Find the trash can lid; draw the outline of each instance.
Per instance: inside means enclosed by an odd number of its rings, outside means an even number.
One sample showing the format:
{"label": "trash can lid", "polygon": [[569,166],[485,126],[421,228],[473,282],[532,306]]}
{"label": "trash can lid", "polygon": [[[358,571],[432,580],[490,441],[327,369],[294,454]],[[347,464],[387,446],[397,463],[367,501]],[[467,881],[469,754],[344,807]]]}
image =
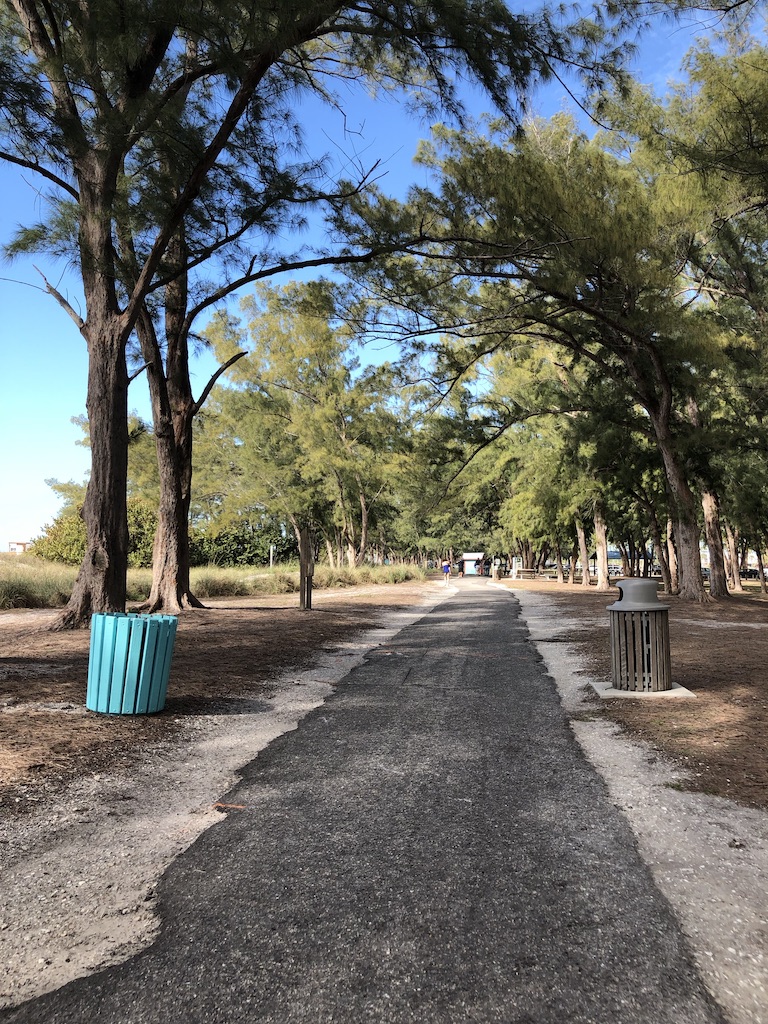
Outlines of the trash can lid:
{"label": "trash can lid", "polygon": [[621,596],[619,600],[613,604],[608,606],[608,610],[625,611],[655,611],[668,609],[670,606],[659,603],[657,595],[658,585],[657,580],[634,578],[617,581],[615,585],[620,589]]}

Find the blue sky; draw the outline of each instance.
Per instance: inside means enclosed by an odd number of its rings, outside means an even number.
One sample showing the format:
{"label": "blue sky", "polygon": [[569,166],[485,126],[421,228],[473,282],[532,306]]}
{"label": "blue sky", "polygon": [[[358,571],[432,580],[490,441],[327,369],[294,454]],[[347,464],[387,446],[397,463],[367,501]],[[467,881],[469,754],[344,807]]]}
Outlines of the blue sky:
{"label": "blue sky", "polygon": [[[0,478],[3,482],[3,496],[0,502],[0,551],[7,551],[10,543],[33,539],[55,516],[61,504],[45,479],[84,481],[89,468],[89,452],[77,444],[82,435],[70,418],[85,414],[87,355],[85,343],[74,323],[54,300],[44,292],[35,264],[74,302],[78,301],[78,283],[62,267],[37,259],[26,259],[0,265],[0,439]],[[428,126],[408,118],[391,102],[375,104],[357,99],[350,121],[361,128],[357,146],[366,163],[382,160],[382,188],[400,195],[407,183],[418,178],[411,161],[419,140],[428,135]],[[694,40],[695,26],[660,21],[656,28],[642,39],[635,69],[640,79],[663,93],[667,81],[679,77],[680,61]],[[34,178],[0,162],[0,242],[5,244],[18,224],[33,222],[39,214]],[[574,106],[565,89],[556,84],[532,99],[534,112],[545,117]],[[330,113],[317,127],[327,149],[349,147],[342,137],[341,117]],[[146,387],[142,377],[132,384],[131,407],[148,418]],[[205,358],[193,368],[198,394],[214,366]]]}

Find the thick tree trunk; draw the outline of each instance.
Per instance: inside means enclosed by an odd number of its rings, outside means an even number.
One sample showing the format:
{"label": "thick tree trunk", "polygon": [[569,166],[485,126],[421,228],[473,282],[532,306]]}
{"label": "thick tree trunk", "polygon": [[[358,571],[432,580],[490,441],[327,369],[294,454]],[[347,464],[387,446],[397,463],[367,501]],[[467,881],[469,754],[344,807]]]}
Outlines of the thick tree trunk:
{"label": "thick tree trunk", "polygon": [[79,233],[80,259],[87,314],[79,328],[88,345],[88,378],[86,404],[90,433],[91,469],[83,510],[86,532],[86,551],[67,606],[53,627],[61,629],[87,626],[93,613],[121,612],[125,609],[129,541],[127,519],[128,383],[125,348],[133,324],[121,314],[117,300],[113,262],[114,253],[109,212],[116,183],[117,164],[95,146],[79,154],[74,164],[80,190],[79,201]]}
{"label": "thick tree trunk", "polygon": [[186,304],[186,291],[182,281],[174,287],[179,293],[177,312],[170,296],[174,289],[167,289],[166,310],[167,356],[164,368],[154,326],[146,310],[137,321],[137,332],[146,366],[152,410],[160,490],[158,521],[153,550],[153,577],[149,598],[143,607],[144,611],[177,614],[184,609],[203,607],[191,592],[190,577],[189,516],[192,476],[192,429],[195,406],[191,393],[186,335],[181,322]]}
{"label": "thick tree trunk", "polygon": [[704,603],[710,599],[704,588],[699,547],[700,537],[694,496],[690,488],[671,435],[664,424],[657,423],[652,415],[658,446],[663,462],[669,490],[677,515],[676,531],[679,579],[679,593],[681,598]]}
{"label": "thick tree trunk", "polygon": [[153,551],[153,576],[151,592],[146,605],[146,611],[176,614],[185,609],[204,607],[191,591],[190,576],[189,517],[191,495],[191,449],[188,457],[184,450],[191,447],[191,420],[188,426],[190,444],[178,444],[171,429],[170,435],[164,430],[156,435],[157,455],[160,474],[160,499],[158,513],[158,522]]}
{"label": "thick tree trunk", "polygon": [[91,450],[91,470],[83,511],[87,537],[85,554],[68,604],[56,621],[55,628],[64,629],[87,626],[93,613],[121,612],[125,609],[128,556],[128,533],[126,504],[128,432],[128,378],[125,356],[125,344],[117,325],[106,322],[97,326],[88,325],[90,334],[87,403]]}
{"label": "thick tree trunk", "polygon": [[701,501],[704,514],[705,536],[709,552],[710,570],[710,595],[715,598],[729,597],[728,583],[725,568],[725,563],[719,514],[719,505],[717,497],[711,490],[705,488],[702,492]]}
{"label": "thick tree trunk", "polygon": [[648,360],[652,369],[650,375],[646,366],[638,363],[633,354],[625,358],[625,364],[637,389],[637,394],[648,414],[652,425],[657,447],[661,456],[673,515],[675,519],[679,578],[679,593],[682,598],[703,603],[711,600],[704,588],[700,562],[697,504],[687,478],[684,466],[672,428],[672,415],[674,404],[674,391],[660,352],[653,343],[643,349],[643,361]]}
{"label": "thick tree trunk", "polygon": [[536,565],[535,552],[529,540],[520,541],[521,554],[523,561],[523,568],[531,571],[535,571]]}
{"label": "thick tree trunk", "polygon": [[679,596],[684,599],[705,603],[709,601],[709,595],[705,592],[701,570],[701,564],[699,548],[700,534],[699,527],[679,519],[676,529],[678,547]]}
{"label": "thick tree trunk", "polygon": [[597,503],[595,508],[594,517],[595,542],[596,546],[597,580],[597,591],[610,591],[610,581],[608,571],[608,556],[607,529],[600,505]]}

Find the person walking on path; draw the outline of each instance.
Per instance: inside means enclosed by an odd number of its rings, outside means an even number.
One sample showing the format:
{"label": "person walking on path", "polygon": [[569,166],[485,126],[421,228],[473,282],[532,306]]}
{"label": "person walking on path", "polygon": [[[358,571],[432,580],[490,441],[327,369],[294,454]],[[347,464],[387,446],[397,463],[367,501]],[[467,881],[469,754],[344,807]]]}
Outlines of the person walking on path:
{"label": "person walking on path", "polygon": [[127,961],[0,1015],[6,1024],[361,1024],[726,1024],[720,1010],[705,990],[677,922],[639,855],[631,830],[577,744],[554,688],[519,616],[519,606],[510,594],[471,580],[468,585],[369,655],[297,729],[279,737],[242,771],[242,780],[222,801],[237,808],[198,839],[168,870],[159,889],[161,928],[152,946]]}
{"label": "person walking on path", "polygon": [[441,567],[444,578],[444,584],[447,586],[451,570],[450,563],[448,559],[443,559]]}

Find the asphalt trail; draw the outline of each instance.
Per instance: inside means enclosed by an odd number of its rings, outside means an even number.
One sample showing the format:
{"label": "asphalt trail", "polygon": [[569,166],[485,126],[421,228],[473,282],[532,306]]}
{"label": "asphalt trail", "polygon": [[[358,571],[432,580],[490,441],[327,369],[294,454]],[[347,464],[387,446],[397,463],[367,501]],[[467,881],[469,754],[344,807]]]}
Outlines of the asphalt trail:
{"label": "asphalt trail", "polygon": [[457,593],[376,651],[344,680],[328,701],[260,754],[245,770],[243,782],[223,800],[243,807],[204,834],[166,873],[161,890],[162,932],[153,946],[127,962],[1,1014],[7,1024],[229,1024],[253,1022],[318,1024],[498,1022],[502,1024],[720,1024],[725,1020],[705,992],[675,920],[639,856],[632,834],[573,738],[555,689],[522,625],[514,598],[479,581],[463,580]]}

